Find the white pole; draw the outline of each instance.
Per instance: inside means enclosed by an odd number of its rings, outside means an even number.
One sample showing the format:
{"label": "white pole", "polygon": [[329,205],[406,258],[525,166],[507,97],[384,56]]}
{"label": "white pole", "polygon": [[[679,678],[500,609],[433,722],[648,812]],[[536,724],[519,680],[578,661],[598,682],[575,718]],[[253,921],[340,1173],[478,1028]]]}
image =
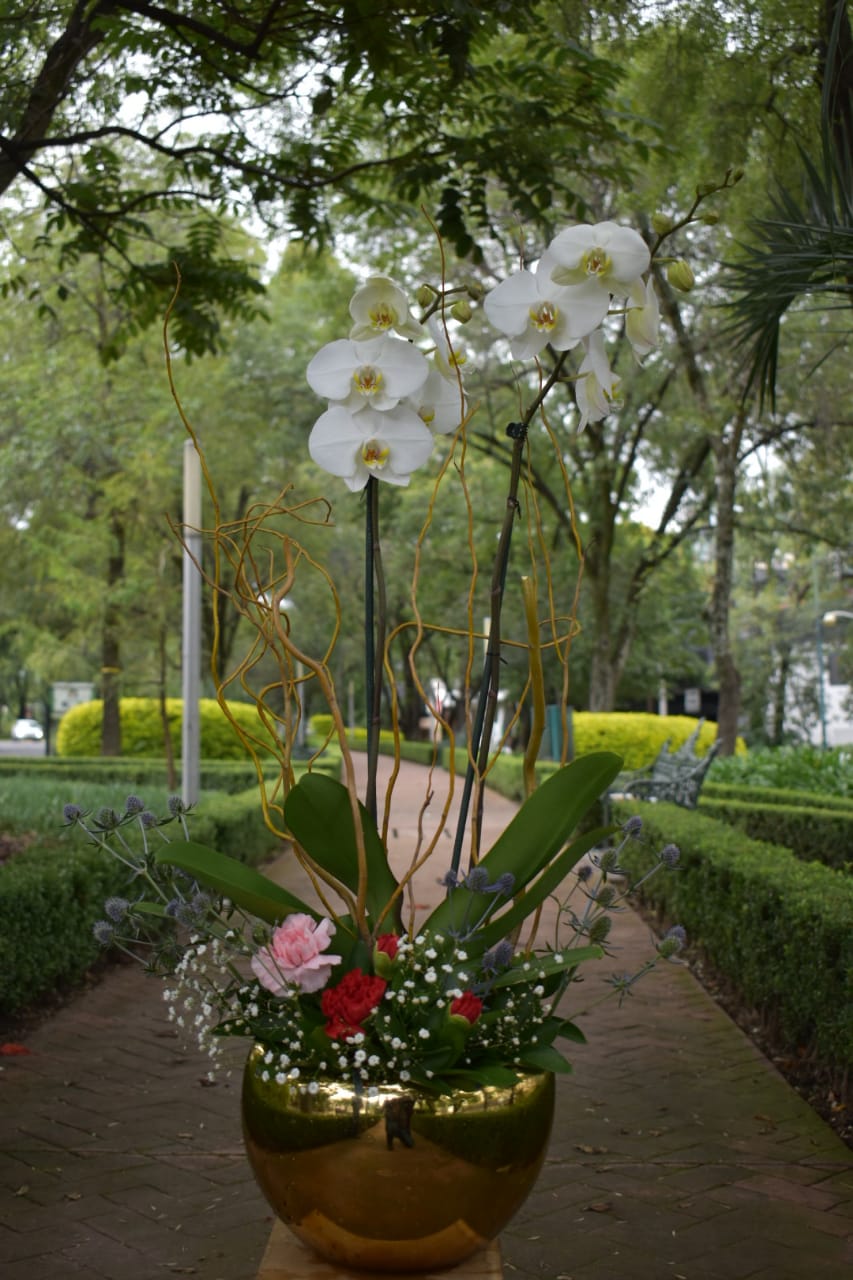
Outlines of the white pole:
{"label": "white pole", "polygon": [[182,801],[187,805],[198,803],[200,789],[200,732],[199,709],[201,653],[201,576],[196,565],[201,559],[201,472],[200,459],[191,440],[184,443],[183,466],[183,521],[184,527],[183,580],[182,685],[183,712],[182,721]]}

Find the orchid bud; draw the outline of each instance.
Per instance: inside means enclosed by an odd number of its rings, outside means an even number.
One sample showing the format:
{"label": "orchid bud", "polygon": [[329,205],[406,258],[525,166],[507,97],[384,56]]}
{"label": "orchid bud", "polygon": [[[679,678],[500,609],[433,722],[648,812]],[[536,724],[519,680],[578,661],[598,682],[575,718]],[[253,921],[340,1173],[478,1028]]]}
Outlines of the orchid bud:
{"label": "orchid bud", "polygon": [[663,213],[655,213],[651,219],[651,224],[655,232],[661,236],[665,235],[673,229],[674,225],[674,220],[670,215]]}
{"label": "orchid bud", "polygon": [[429,285],[425,283],[417,288],[416,299],[419,305],[423,308],[430,306],[434,299],[435,295],[435,290]]}
{"label": "orchid bud", "polygon": [[451,316],[460,323],[467,323],[471,318],[472,314],[472,310],[467,300],[463,299],[458,299],[453,304],[451,308]]}
{"label": "orchid bud", "polygon": [[667,278],[670,284],[682,292],[688,292],[694,287],[695,281],[694,273],[688,263],[683,259],[678,259],[667,266]]}
{"label": "orchid bud", "polygon": [[718,224],[719,219],[719,214],[711,212],[702,215],[700,220],[705,224],[710,226]]}

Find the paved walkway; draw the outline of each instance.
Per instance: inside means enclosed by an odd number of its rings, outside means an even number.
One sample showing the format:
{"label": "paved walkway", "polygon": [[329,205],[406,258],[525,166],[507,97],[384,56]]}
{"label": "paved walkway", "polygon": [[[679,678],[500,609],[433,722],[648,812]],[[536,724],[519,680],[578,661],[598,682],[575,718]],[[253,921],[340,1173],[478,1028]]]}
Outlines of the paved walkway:
{"label": "paved walkway", "polygon": [[[668,964],[646,980],[623,1006],[596,1003],[604,985],[592,975],[574,991],[573,1010],[594,1006],[582,1021],[590,1042],[574,1051],[575,1073],[559,1082],[557,1121],[544,1173],[528,1202],[501,1238],[505,1280],[848,1280],[853,1274],[853,1155],[768,1064],[683,967]],[[239,1071],[243,1050],[234,1044],[234,1076],[206,1086],[206,1061],[176,1038],[163,1013],[160,984],[123,965],[26,1037],[27,1055],[0,1058],[0,1274],[4,1280],[145,1280],[192,1275],[204,1280],[255,1280],[273,1222],[246,1169],[239,1132]],[[421,809],[424,771],[406,765],[397,792],[392,845],[409,850]],[[601,975],[631,969],[648,954],[648,931],[636,914],[625,913],[614,932],[618,954],[601,965]],[[497,797],[488,808],[499,826],[512,808]],[[425,821],[432,821],[442,801],[437,793]]]}

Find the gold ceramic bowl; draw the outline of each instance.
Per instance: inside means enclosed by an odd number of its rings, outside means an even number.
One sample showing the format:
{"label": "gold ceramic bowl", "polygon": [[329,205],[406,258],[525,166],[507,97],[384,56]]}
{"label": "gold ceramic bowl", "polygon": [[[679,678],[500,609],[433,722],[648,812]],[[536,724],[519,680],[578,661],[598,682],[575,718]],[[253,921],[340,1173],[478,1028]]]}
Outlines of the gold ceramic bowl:
{"label": "gold ceramic bowl", "polygon": [[271,1206],[292,1231],[319,1254],[339,1264],[375,1271],[424,1271],[456,1264],[495,1237],[522,1204],[537,1178],[546,1150],[554,1110],[554,1078],[548,1073],[530,1074],[512,1089],[489,1088],[439,1097],[402,1085],[380,1087],[377,1097],[358,1096],[348,1084],[331,1080],[312,1095],[300,1092],[297,1085],[260,1080],[261,1049],[256,1046],[249,1055],[243,1085],[243,1125],[247,1152],[256,1178]]}

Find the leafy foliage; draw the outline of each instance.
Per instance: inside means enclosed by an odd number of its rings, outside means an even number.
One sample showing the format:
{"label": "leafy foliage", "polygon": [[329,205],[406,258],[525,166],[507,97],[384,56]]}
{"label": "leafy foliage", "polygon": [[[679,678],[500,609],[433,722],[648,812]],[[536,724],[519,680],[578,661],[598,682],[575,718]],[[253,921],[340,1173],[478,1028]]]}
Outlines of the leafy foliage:
{"label": "leafy foliage", "polygon": [[[460,254],[476,256],[475,234],[506,215],[547,223],[554,202],[581,210],[585,179],[625,177],[625,148],[632,149],[636,122],[608,102],[619,70],[574,37],[572,20],[533,0],[488,5],[407,0],[378,8],[361,0],[310,0],[297,7],[266,0],[225,7],[210,0],[179,0],[167,8],[113,0],[45,5],[14,0],[4,11],[7,39],[0,105],[0,192],[14,191],[22,203],[42,202],[47,214],[42,246],[60,245],[64,268],[95,254],[108,268],[104,281],[130,332],[164,312],[178,265],[185,282],[173,329],[184,350],[196,354],[222,346],[221,312],[245,321],[256,311],[261,282],[253,266],[235,252],[227,233],[228,219],[251,217],[276,234],[289,233],[319,244],[328,241],[343,201],[350,214],[392,222],[425,199],[436,211],[441,231]],[[108,359],[120,352],[120,343],[101,352]]]}

